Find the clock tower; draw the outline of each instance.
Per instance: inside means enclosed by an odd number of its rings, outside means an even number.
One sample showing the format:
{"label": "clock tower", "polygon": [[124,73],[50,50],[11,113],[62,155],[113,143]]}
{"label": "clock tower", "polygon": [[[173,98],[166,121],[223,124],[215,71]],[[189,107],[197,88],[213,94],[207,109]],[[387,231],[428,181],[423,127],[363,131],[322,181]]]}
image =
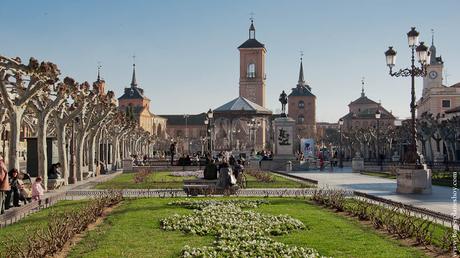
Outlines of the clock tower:
{"label": "clock tower", "polygon": [[249,30],[249,39],[239,46],[238,49],[240,53],[240,66],[239,89],[239,96],[247,99],[265,108],[265,82],[266,78],[265,71],[265,58],[266,50],[264,45],[255,39],[255,29],[252,18]]}
{"label": "clock tower", "polygon": [[432,44],[429,50],[430,52],[430,64],[427,69],[427,74],[423,79],[423,94],[421,95],[425,96],[431,89],[436,88],[442,87],[442,83],[443,63],[442,58],[436,56],[436,48],[434,45],[434,37],[432,37]]}

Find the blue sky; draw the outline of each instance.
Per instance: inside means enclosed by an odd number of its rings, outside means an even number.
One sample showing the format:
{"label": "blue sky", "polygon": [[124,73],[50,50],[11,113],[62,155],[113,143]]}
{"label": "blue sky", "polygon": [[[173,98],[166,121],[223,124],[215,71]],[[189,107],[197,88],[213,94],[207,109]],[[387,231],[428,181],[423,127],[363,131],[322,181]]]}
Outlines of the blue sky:
{"label": "blue sky", "polygon": [[[359,97],[362,77],[366,78],[366,94],[400,117],[409,116],[410,80],[389,77],[383,53],[392,44],[398,52],[397,68],[408,66],[410,54],[405,35],[415,25],[421,34],[421,41],[431,42],[430,28],[435,30],[435,43],[438,53],[443,56],[449,85],[460,81],[460,52],[457,14],[460,7],[460,0],[429,1],[363,0],[338,1],[146,1],[92,1],[88,0],[70,1],[9,1],[3,0],[0,6],[0,22],[3,32],[0,41],[0,54],[10,56],[19,56],[26,60],[31,56],[58,64],[63,74],[81,81],[95,81],[98,61],[102,63],[102,76],[118,97],[131,81],[132,55],[136,55],[137,74],[138,83],[152,101],[150,110],[157,114],[178,114],[203,112],[210,108],[216,108],[236,97],[238,93],[239,59],[237,47],[248,38],[249,13],[255,12],[256,38],[267,46],[267,106],[274,111],[279,110],[278,95],[283,90],[289,90],[296,85],[299,65],[299,51],[303,49],[305,76],[317,97],[317,121],[335,121],[346,113],[349,102]],[[421,79],[417,83],[417,94],[421,93]]]}

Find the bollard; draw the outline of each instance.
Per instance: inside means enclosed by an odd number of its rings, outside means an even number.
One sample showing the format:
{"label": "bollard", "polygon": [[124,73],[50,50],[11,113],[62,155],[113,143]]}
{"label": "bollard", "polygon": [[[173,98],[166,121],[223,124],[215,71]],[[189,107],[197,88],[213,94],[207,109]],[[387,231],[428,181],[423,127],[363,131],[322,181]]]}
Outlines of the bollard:
{"label": "bollard", "polygon": [[286,164],[286,172],[291,172],[292,170],[292,162],[291,161],[287,161]]}

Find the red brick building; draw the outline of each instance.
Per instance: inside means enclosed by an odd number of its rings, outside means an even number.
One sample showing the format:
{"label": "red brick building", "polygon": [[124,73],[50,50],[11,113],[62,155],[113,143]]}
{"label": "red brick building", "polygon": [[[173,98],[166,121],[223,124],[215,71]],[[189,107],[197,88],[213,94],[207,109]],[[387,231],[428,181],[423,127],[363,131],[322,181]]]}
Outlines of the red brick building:
{"label": "red brick building", "polygon": [[162,138],[166,138],[166,119],[159,116],[154,115],[150,110],[150,99],[144,95],[144,90],[138,86],[136,79],[135,68],[135,64],[133,64],[133,70],[132,79],[130,87],[125,88],[124,93],[118,100],[119,109],[125,112],[133,117],[145,131],[149,132],[153,135],[156,135]]}
{"label": "red brick building", "polygon": [[305,82],[304,77],[302,59],[301,59],[299,75],[298,83],[296,87],[292,89],[291,93],[288,96],[288,116],[296,121],[296,126],[297,136],[301,138],[315,138],[316,132],[316,97],[311,91],[311,87]]}

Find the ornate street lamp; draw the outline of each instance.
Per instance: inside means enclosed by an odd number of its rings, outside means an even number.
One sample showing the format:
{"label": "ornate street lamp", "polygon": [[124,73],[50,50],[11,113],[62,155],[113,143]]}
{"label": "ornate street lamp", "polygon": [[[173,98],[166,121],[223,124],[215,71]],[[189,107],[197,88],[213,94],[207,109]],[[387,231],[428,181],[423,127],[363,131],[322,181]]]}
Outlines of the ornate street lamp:
{"label": "ornate street lamp", "polygon": [[375,114],[375,117],[377,121],[377,146],[376,144],[377,150],[376,152],[377,156],[377,161],[380,166],[380,171],[383,171],[383,167],[380,152],[380,122],[381,114],[378,108]]}
{"label": "ornate street lamp", "polygon": [[261,124],[262,123],[254,118],[251,119],[251,120],[247,122],[248,127],[250,131],[250,139],[251,137],[251,130],[252,132],[252,142],[254,151],[255,151],[256,145],[256,131],[260,126]]}
{"label": "ornate street lamp", "polygon": [[339,119],[339,132],[340,136],[339,147],[339,168],[343,168],[343,162],[342,145],[342,127],[344,123],[344,121],[341,117],[341,119]]}
{"label": "ornate street lamp", "polygon": [[[426,77],[428,62],[430,54],[422,41],[418,46],[418,38],[419,34],[413,26],[407,34],[409,47],[411,50],[411,64],[410,68],[401,69],[394,73],[392,69],[395,66],[396,52],[391,45],[385,53],[387,66],[389,67],[389,74],[393,77],[411,77],[411,101],[410,105],[411,113],[411,139],[409,152],[405,158],[405,162],[408,163],[416,164],[420,162],[420,158],[417,149],[416,119],[415,116],[416,107],[415,90],[415,77]],[[417,54],[418,62],[420,63],[420,67],[415,66],[415,53]],[[419,164],[415,166],[421,165]]]}
{"label": "ornate street lamp", "polygon": [[208,150],[211,155],[212,155],[212,130],[213,124],[212,126],[213,118],[213,112],[210,108],[206,114],[205,124],[207,125],[208,143]]}

